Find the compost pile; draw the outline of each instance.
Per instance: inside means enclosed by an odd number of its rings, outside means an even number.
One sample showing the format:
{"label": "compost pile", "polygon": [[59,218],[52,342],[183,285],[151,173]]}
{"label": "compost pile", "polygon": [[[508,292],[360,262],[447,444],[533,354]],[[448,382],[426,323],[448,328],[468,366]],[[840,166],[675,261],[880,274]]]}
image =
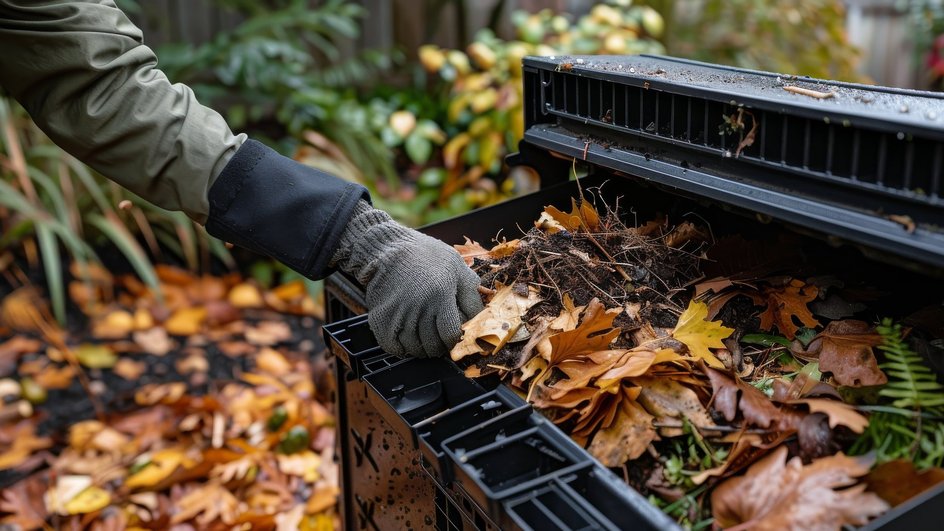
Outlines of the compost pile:
{"label": "compost pile", "polygon": [[[569,213],[548,206],[523,237],[487,248],[468,240],[455,248],[481,277],[485,310],[463,325],[463,337],[450,354],[471,378],[496,373],[601,462],[611,468],[684,527],[697,529],[712,525],[742,529],[838,529],[846,525],[860,525],[944,479],[944,389],[917,349],[940,344],[940,340],[881,316],[884,309],[870,307],[879,298],[868,287],[846,285],[841,278],[799,266],[790,246],[777,242],[750,242],[736,235],[715,239],[708,224],[662,218],[624,224],[614,207],[582,198],[573,200]],[[871,316],[872,323],[852,317]]]}

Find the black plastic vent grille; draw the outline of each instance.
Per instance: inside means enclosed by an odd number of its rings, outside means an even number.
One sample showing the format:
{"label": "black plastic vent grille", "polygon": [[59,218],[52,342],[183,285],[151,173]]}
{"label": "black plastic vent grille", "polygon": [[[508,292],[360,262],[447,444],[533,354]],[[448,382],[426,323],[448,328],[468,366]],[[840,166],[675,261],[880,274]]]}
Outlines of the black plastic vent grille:
{"label": "black plastic vent grille", "polygon": [[[640,78],[614,81],[576,73],[569,62],[565,69],[539,70],[528,75],[535,76],[527,95],[540,102],[540,107],[529,114],[529,123],[546,122],[553,116],[567,122],[591,125],[716,153],[796,174],[894,196],[927,205],[944,205],[944,142],[897,130],[884,131],[855,125],[848,120],[831,121],[828,117],[806,117],[785,107],[785,113],[749,105],[739,106],[734,96],[727,100],[673,93],[663,85],[659,90]],[[750,132],[756,122],[753,144],[739,148],[741,142]],[[740,117],[742,128],[733,127],[724,119]]]}

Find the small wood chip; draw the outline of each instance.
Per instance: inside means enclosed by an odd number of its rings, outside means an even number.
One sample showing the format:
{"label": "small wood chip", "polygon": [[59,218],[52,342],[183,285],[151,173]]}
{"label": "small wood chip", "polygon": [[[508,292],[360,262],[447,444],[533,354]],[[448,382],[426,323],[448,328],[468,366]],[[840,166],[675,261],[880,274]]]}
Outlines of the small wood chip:
{"label": "small wood chip", "polygon": [[796,86],[784,86],[783,89],[789,92],[804,95],[818,99],[827,99],[831,98],[835,96],[835,92],[824,92],[816,91]]}

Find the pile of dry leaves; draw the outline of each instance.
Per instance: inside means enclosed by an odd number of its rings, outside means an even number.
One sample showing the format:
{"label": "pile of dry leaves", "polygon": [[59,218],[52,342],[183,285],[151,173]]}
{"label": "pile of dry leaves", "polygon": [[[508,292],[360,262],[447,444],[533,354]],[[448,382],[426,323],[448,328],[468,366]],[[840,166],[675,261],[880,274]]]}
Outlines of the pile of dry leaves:
{"label": "pile of dry leaves", "polygon": [[[737,529],[838,529],[845,525],[861,525],[902,501],[901,484],[917,484],[905,498],[943,479],[944,443],[933,443],[938,428],[944,436],[944,389],[908,349],[901,327],[888,323],[880,330],[866,322],[846,318],[865,308],[832,277],[783,275],[784,264],[747,263],[746,257],[770,252],[740,253],[746,243],[736,237],[713,241],[708,229],[688,222],[672,225],[665,218],[628,228],[609,208],[603,215],[587,201],[575,200],[569,213],[548,206],[531,229],[519,239],[487,249],[472,241],[455,247],[481,277],[487,308],[463,326],[464,338],[450,353],[470,378],[496,372],[606,466],[622,470],[628,482],[687,528],[701,528],[710,524]],[[898,455],[891,455],[881,433],[870,429],[871,412],[897,410],[908,429],[917,418],[917,430]],[[880,367],[875,347],[906,357],[889,359]],[[711,257],[740,255],[726,266]],[[727,274],[709,277],[705,270],[723,271]],[[909,395],[908,385],[925,391]],[[885,454],[873,452],[884,443]]]}
{"label": "pile of dry leaves", "polygon": [[172,267],[157,267],[161,288],[159,295],[129,276],[115,279],[102,270],[93,284],[73,283],[69,291],[87,317],[91,336],[65,332],[53,325],[43,304],[28,288],[13,292],[2,301],[0,356],[1,384],[5,405],[0,420],[0,477],[5,487],[0,494],[0,522],[24,529],[333,529],[336,525],[337,470],[333,460],[334,420],[324,404],[326,389],[316,389],[312,375],[325,371],[323,366],[312,367],[317,306],[300,281],[265,291],[235,275],[227,277],[195,276]]}

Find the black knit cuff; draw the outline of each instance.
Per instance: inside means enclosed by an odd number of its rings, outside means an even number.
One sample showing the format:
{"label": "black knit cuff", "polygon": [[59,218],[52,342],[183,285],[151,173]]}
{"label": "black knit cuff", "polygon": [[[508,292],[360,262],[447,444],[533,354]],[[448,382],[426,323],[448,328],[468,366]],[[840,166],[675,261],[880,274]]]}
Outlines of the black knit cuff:
{"label": "black knit cuff", "polygon": [[309,278],[319,279],[330,273],[328,263],[337,248],[345,227],[352,217],[359,200],[369,200],[369,194],[364,187],[298,163],[253,140],[247,140],[226,165],[209,192],[210,211],[206,226],[207,231],[215,237],[276,259]]}

